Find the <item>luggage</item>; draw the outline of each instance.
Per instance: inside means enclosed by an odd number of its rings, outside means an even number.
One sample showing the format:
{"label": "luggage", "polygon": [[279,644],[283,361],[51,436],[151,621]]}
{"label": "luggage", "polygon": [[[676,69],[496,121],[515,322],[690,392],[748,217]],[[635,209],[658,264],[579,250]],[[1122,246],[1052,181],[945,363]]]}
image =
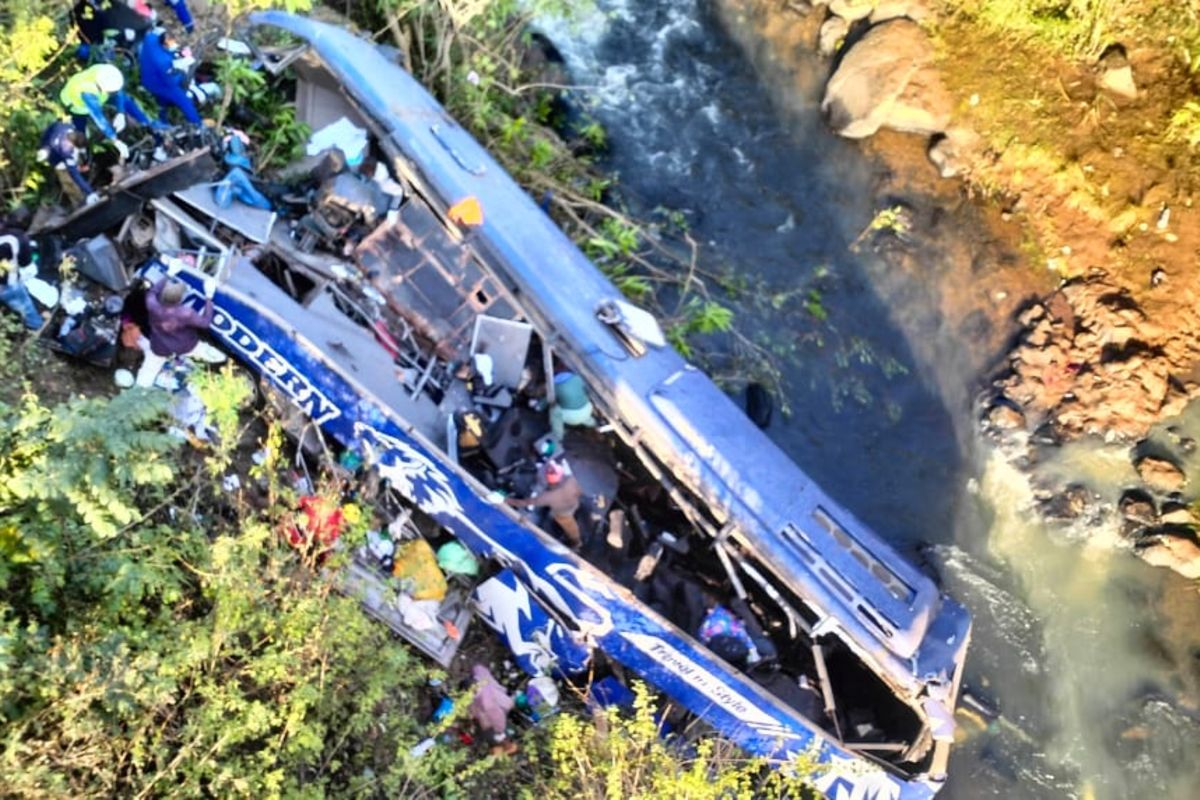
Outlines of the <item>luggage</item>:
{"label": "luggage", "polygon": [[406,583],[406,591],[415,600],[435,600],[440,601],[446,596],[447,584],[444,574],[438,564],[434,551],[427,541],[422,538],[397,543],[393,559],[393,575]]}

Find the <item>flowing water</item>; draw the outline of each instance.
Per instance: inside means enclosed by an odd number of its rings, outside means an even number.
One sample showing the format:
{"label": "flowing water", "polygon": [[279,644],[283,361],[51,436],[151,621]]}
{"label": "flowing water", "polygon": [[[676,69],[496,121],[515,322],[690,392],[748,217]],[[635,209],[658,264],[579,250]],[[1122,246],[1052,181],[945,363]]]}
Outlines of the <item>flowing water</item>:
{"label": "flowing water", "polygon": [[[606,125],[612,147],[604,167],[618,174],[622,195],[639,214],[663,207],[685,213],[692,236],[705,245],[704,260],[739,274],[740,289],[724,300],[736,310],[738,323],[781,358],[793,414],[774,421],[767,433],[822,485],[903,552],[923,555],[951,592],[971,608],[976,624],[966,683],[1001,709],[990,723],[965,714],[945,798],[1196,798],[1200,783],[1193,757],[1200,739],[1195,709],[1200,640],[1196,589],[1167,571],[1152,569],[1110,546],[1117,530],[1109,515],[1053,529],[1028,512],[1034,501],[1029,477],[975,438],[966,365],[982,363],[937,325],[938,315],[919,285],[904,291],[877,261],[850,246],[873,217],[879,166],[826,130],[817,109],[825,65],[797,53],[787,97],[772,90],[705,0],[601,0],[596,14],[572,25],[544,21],[541,26],[563,53],[575,84],[588,86],[589,111]],[[1127,454],[1080,446],[1037,456],[1039,473],[1078,476],[1108,501],[1129,476]],[[753,41],[753,31],[740,31],[740,42]]]}

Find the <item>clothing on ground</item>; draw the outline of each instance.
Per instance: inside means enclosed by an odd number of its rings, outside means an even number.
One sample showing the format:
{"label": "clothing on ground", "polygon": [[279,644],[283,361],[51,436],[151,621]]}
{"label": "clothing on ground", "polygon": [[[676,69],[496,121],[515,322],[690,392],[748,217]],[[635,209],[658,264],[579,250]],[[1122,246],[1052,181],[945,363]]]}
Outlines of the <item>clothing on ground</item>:
{"label": "clothing on ground", "polygon": [[734,641],[746,648],[750,663],[754,663],[764,658],[770,659],[776,657],[776,650],[773,643],[761,631],[756,625],[754,631],[748,630],[748,626],[741,618],[725,607],[718,605],[710,609],[700,626],[697,635],[700,640],[706,644],[712,644],[719,640]]}
{"label": "clothing on ground", "polygon": [[[143,337],[132,345],[141,349],[144,355],[143,362],[137,374],[135,381],[137,386],[146,387],[154,386],[160,374],[168,362],[175,358],[174,356],[161,356],[154,353],[150,348],[149,340]],[[223,352],[203,341],[199,341],[194,349],[187,354],[187,358],[211,364],[223,363],[227,359]],[[173,389],[172,380],[163,383],[163,388]]]}
{"label": "clothing on ground", "polygon": [[489,733],[495,738],[503,738],[507,725],[507,716],[514,706],[514,702],[507,692],[496,680],[488,668],[480,663],[472,666],[472,675],[477,689],[469,707],[469,713],[484,733]]}

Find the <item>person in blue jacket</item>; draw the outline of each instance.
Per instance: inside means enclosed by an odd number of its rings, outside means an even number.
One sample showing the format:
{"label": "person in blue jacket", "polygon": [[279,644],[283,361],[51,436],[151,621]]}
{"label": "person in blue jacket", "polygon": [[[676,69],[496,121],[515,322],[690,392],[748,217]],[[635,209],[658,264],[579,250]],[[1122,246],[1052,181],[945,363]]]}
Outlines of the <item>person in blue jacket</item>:
{"label": "person in blue jacket", "polygon": [[43,133],[38,154],[39,160],[48,162],[56,171],[64,171],[81,193],[80,197],[84,198],[87,202],[92,202],[98,198],[93,188],[82,174],[79,165],[79,146],[82,142],[82,137],[71,123],[62,120],[55,120]]}
{"label": "person in blue jacket", "polygon": [[194,31],[194,22],[187,4],[186,0],[165,0],[166,4],[171,7],[186,32],[190,34]]}
{"label": "person in blue jacket", "polygon": [[139,56],[141,83],[154,97],[160,107],[159,120],[166,124],[168,107],[174,106],[180,110],[188,122],[194,125],[202,125],[202,120],[185,87],[189,80],[186,72],[177,67],[177,48],[178,44],[171,33],[154,31],[147,34],[142,44]]}

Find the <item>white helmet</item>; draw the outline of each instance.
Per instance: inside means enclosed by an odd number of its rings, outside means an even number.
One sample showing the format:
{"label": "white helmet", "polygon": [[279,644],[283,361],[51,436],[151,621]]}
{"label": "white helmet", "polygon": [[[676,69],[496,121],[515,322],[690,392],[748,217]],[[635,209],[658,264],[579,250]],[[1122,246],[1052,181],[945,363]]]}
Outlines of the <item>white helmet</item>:
{"label": "white helmet", "polygon": [[122,90],[125,80],[121,72],[117,67],[110,64],[101,64],[96,67],[95,75],[96,83],[101,90],[106,93],[114,93]]}

